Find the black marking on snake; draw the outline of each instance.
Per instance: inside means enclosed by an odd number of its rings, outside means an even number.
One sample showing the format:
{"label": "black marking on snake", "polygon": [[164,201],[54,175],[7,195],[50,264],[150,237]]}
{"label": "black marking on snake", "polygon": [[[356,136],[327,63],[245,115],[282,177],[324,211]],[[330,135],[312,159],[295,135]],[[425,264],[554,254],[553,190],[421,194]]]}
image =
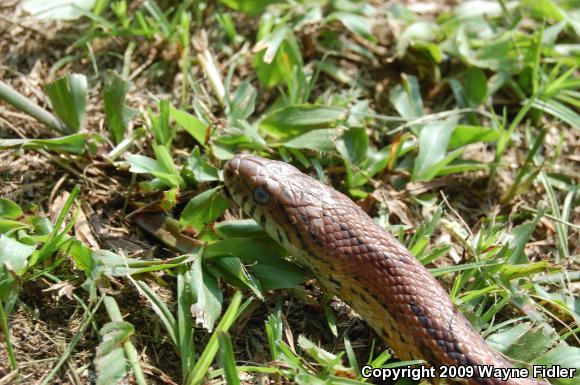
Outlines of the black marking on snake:
{"label": "black marking on snake", "polygon": [[252,217],[253,219],[255,211],[257,207],[255,204],[253,207],[252,205],[248,213],[250,217]]}
{"label": "black marking on snake", "polygon": [[288,199],[292,200],[293,196],[292,195],[288,190],[286,187],[282,187],[282,194],[288,198]]}
{"label": "black marking on snake", "polygon": [[391,333],[390,335],[389,330],[383,327],[382,326],[381,331],[384,333],[382,334],[388,338],[386,339],[390,339],[391,337]]}
{"label": "black marking on snake", "polygon": [[359,294],[358,294],[360,299],[366,303],[369,304],[371,303],[368,298],[364,294],[359,292]]}
{"label": "black marking on snake", "polygon": [[400,262],[407,264],[410,263],[409,259],[407,257],[403,256],[399,256],[398,258]]}
{"label": "black marking on snake", "polygon": [[315,229],[311,227],[309,227],[308,232],[311,239],[314,242],[319,246],[322,247],[324,246],[324,242],[320,239],[319,240],[318,234],[317,234]]}
{"label": "black marking on snake", "polygon": [[263,228],[266,225],[267,221],[267,219],[266,214],[262,214],[261,218],[260,219],[260,224]]}
{"label": "black marking on snake", "polygon": [[[340,230],[343,231],[349,231],[347,226],[345,224],[341,223],[339,225]],[[350,236],[350,231],[349,234]]]}
{"label": "black marking on snake", "polygon": [[290,232],[286,230],[285,229],[284,233],[286,237],[286,241],[289,241],[290,239]]}
{"label": "black marking on snake", "polygon": [[422,315],[420,316],[418,316],[418,318],[421,324],[425,326],[430,326],[430,324],[428,318]]}
{"label": "black marking on snake", "polygon": [[445,344],[446,346],[446,350],[449,352],[458,352],[455,348],[453,343],[448,341],[447,340]]}
{"label": "black marking on snake", "polygon": [[309,227],[308,230],[308,234],[310,237],[310,239],[317,243],[320,242],[320,241],[317,242],[316,235],[316,231],[311,227]]}
{"label": "black marking on snake", "polygon": [[276,232],[279,243],[284,243],[284,239],[279,229],[277,228],[276,227]]}
{"label": "black marking on snake", "polygon": [[447,355],[451,357],[456,361],[462,364],[465,364],[465,359],[463,355],[459,353],[452,351],[453,352],[448,352]]}
{"label": "black marking on snake", "polygon": [[433,356],[430,348],[425,345],[424,341],[420,341],[419,343],[419,347],[421,351],[429,360],[430,361],[432,361]]}
{"label": "black marking on snake", "polygon": [[389,258],[390,260],[390,257],[388,253],[383,251],[382,253],[381,251],[381,254],[384,258],[388,260]]}
{"label": "black marking on snake", "polygon": [[243,196],[243,197],[240,203],[240,207],[243,208],[247,202],[248,200],[248,196]]}
{"label": "black marking on snake", "polygon": [[339,281],[338,281],[331,276],[333,275],[329,275],[327,279],[328,279],[328,281],[334,284],[339,287],[342,287],[342,283]]}
{"label": "black marking on snake", "polygon": [[[308,253],[310,252],[310,250],[302,237],[300,233],[300,231],[295,231],[294,233],[299,242],[302,247],[302,249]],[[282,209],[284,210],[278,210],[284,215],[286,223],[292,223],[288,214],[286,210]],[[288,241],[290,241],[290,233],[288,230],[286,233]]]}
{"label": "black marking on snake", "polygon": [[412,311],[416,316],[420,316],[423,315],[423,310],[413,302],[411,302],[410,305]]}
{"label": "black marking on snake", "polygon": [[372,293],[370,294],[375,300],[376,301],[385,309],[387,309],[383,303],[382,303],[380,299],[376,293]]}
{"label": "black marking on snake", "polygon": [[439,339],[438,338],[435,328],[427,327],[427,331],[429,334],[431,336],[439,342],[439,341],[443,341]]}

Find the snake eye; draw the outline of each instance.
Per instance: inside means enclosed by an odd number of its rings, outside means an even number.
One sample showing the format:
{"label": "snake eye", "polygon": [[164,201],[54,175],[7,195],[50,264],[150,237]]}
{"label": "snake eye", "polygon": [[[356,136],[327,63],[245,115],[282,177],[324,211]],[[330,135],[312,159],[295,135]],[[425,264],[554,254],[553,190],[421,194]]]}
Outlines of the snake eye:
{"label": "snake eye", "polygon": [[253,196],[256,203],[261,204],[263,205],[268,203],[270,200],[270,195],[263,187],[259,186],[259,187],[255,188],[253,192]]}

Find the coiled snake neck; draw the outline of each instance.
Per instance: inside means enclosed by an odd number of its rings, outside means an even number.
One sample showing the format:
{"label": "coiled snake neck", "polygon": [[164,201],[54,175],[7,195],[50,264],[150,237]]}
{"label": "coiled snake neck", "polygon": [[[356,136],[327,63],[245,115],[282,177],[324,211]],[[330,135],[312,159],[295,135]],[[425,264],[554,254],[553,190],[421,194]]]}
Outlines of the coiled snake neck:
{"label": "coiled snake neck", "polygon": [[[301,264],[310,268],[322,285],[346,302],[381,336],[389,347],[403,360],[422,359],[436,367],[443,365],[461,365],[470,366],[491,365],[497,368],[513,367],[505,358],[488,346],[463,315],[454,306],[445,290],[420,262],[393,236],[386,231],[346,196],[306,175],[293,166],[286,163],[249,155],[237,155],[227,162],[224,169],[225,184],[231,197],[246,213],[252,217]],[[481,378],[476,369],[476,376],[465,380],[470,384],[493,385],[537,385],[543,383],[532,378],[503,380],[496,378]]]}

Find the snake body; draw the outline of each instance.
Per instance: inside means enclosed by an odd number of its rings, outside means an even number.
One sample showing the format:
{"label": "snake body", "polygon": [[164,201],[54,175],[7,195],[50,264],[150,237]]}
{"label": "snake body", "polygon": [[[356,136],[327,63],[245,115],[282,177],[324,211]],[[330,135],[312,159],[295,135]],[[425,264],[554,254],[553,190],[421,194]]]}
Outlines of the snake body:
{"label": "snake body", "polygon": [[[491,365],[496,368],[509,368],[514,367],[497,352],[490,348],[453,304],[445,290],[420,262],[392,235],[386,231],[346,196],[306,175],[293,166],[286,163],[249,155],[237,155],[227,162],[224,168],[224,180],[230,196],[246,213],[252,217],[301,264],[311,269],[322,285],[343,300],[369,324],[402,360],[423,359],[436,368],[442,365],[461,365],[470,366]],[[504,381],[498,378],[482,378],[476,369],[474,377],[465,380],[470,384],[493,385],[536,385],[542,383],[532,378],[511,378]]]}

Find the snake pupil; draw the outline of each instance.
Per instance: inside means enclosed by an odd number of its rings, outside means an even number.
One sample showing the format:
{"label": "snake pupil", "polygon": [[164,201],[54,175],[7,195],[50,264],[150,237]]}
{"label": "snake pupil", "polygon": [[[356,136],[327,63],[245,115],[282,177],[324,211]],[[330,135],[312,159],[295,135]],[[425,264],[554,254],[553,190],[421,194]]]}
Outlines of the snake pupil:
{"label": "snake pupil", "polygon": [[259,187],[255,188],[253,194],[255,202],[263,205],[268,203],[270,199],[270,195],[263,187],[259,186]]}

